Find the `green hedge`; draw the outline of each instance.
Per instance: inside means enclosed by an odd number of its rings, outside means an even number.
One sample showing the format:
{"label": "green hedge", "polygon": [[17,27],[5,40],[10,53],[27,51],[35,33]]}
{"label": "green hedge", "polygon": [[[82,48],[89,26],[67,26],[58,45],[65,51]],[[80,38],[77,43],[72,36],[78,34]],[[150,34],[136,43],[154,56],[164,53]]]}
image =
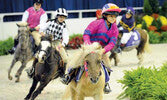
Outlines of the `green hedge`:
{"label": "green hedge", "polygon": [[13,46],[13,42],[14,44],[13,39],[14,38],[9,37],[11,38],[6,39],[8,40],[0,41],[0,56],[3,55],[7,54],[7,50],[11,49]]}
{"label": "green hedge", "polygon": [[129,100],[167,100],[167,63],[166,61],[159,69],[154,67],[144,68],[143,66],[131,71],[126,71],[124,72],[125,74],[122,80],[118,80],[118,82],[123,84],[124,85],[123,89],[125,89],[123,93],[118,96],[118,99],[122,99],[128,97],[131,99]]}
{"label": "green hedge", "polygon": [[160,43],[167,43],[167,32],[162,32],[160,36],[157,34],[156,35],[153,31],[149,31],[151,32],[148,32],[149,36],[149,43],[153,44]]}

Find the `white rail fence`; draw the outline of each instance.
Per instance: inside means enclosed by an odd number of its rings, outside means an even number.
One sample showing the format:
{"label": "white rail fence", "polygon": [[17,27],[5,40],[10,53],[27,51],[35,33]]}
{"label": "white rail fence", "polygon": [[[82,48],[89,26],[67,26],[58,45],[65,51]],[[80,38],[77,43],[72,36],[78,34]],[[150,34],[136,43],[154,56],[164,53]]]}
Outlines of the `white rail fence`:
{"label": "white rail fence", "polygon": [[[90,10],[70,10],[68,11],[69,15],[71,13],[78,13],[78,18],[75,18],[67,19],[66,22],[69,32],[70,35],[75,34],[79,34],[77,33],[81,34],[85,31],[84,30],[90,22],[96,19],[96,17],[83,18],[83,16],[82,18],[83,13],[96,12],[97,9],[92,9]],[[23,11],[22,13],[4,13],[0,14],[0,40],[4,40],[10,37],[14,37],[17,33],[17,28],[16,23],[20,21],[16,21],[4,22],[4,17],[13,16],[23,15]],[[48,12],[46,13],[51,15],[51,18],[54,18],[54,11],[45,11]],[[133,9],[137,10],[141,10],[144,8],[142,7],[136,7]],[[119,20],[120,20],[121,16],[120,16],[116,19]],[[122,8],[120,9],[124,10],[127,8]]]}

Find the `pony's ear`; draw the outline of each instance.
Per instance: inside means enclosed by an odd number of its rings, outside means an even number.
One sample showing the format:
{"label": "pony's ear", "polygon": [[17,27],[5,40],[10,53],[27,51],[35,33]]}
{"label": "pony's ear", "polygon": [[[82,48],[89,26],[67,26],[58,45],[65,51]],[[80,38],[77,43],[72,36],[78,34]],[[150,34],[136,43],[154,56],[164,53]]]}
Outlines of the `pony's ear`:
{"label": "pony's ear", "polygon": [[17,23],[16,22],[17,27],[19,27],[21,26]]}

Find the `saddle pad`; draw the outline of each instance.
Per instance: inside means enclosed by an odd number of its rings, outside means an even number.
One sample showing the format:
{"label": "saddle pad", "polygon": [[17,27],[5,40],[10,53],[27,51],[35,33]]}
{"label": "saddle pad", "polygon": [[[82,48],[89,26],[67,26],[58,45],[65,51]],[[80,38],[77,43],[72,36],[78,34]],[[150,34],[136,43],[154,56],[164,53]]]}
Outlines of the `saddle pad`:
{"label": "saddle pad", "polygon": [[134,30],[133,33],[128,41],[126,45],[126,47],[135,47],[139,45],[140,41],[140,33],[136,30]]}

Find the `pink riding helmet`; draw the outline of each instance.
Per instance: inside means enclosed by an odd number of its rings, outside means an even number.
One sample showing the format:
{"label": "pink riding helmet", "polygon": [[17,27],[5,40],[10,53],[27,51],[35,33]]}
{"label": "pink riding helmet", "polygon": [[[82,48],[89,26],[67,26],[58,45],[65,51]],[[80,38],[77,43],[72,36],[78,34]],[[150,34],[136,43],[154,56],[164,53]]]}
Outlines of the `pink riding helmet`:
{"label": "pink riding helmet", "polygon": [[121,11],[121,9],[116,5],[112,3],[107,3],[109,4],[105,4],[102,9],[102,14],[104,14],[106,12],[116,12],[120,13]]}

